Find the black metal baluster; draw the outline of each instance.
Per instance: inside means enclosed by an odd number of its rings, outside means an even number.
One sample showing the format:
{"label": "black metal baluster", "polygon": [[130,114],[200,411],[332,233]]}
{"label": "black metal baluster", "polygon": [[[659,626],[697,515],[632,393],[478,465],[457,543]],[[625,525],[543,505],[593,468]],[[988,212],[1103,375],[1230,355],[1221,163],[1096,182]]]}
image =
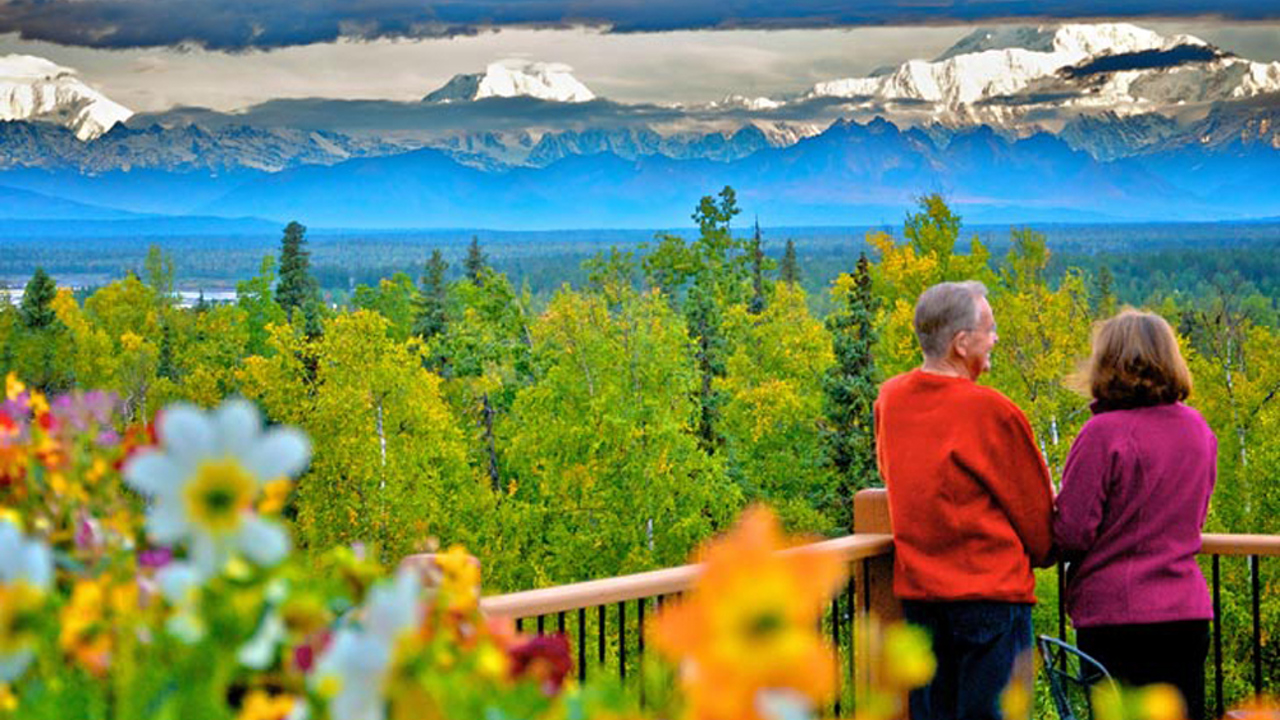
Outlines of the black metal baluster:
{"label": "black metal baluster", "polygon": [[637,653],[638,657],[642,657],[645,649],[645,635],[644,631],[645,623],[645,598],[640,598],[637,600],[638,644]]}
{"label": "black metal baluster", "polygon": [[626,679],[626,638],[625,601],[619,601],[617,606],[618,610],[619,638],[619,673],[621,681]]}
{"label": "black metal baluster", "polygon": [[1212,558],[1213,604],[1214,665],[1215,669],[1215,717],[1221,718],[1224,714],[1224,688],[1222,650],[1221,610],[1220,583],[1220,556],[1215,554]]}
{"label": "black metal baluster", "polygon": [[586,613],[585,608],[579,608],[577,615],[577,630],[578,652],[577,657],[580,683],[586,680],[587,665],[586,644]]}
{"label": "black metal baluster", "polygon": [[558,631],[560,635],[565,635],[566,631],[566,615],[564,611],[559,611],[557,619]]}
{"label": "black metal baluster", "polygon": [[838,717],[841,713],[840,699],[843,674],[841,670],[840,655],[840,634],[839,629],[840,625],[839,594],[832,598],[831,634],[833,647],[835,651],[836,669],[837,676],[836,685],[837,689],[834,706],[834,714]]}
{"label": "black metal baluster", "polygon": [[856,648],[855,630],[857,613],[855,608],[856,594],[855,580],[852,576],[848,582],[846,589],[846,603],[848,607],[850,625],[848,635],[849,657],[851,670],[849,674],[850,698],[851,708],[856,708],[857,688],[854,679],[856,672],[856,662],[855,658]]}
{"label": "black metal baluster", "polygon": [[1066,584],[1065,575],[1065,563],[1059,561],[1057,565],[1058,604],[1058,628],[1059,632],[1058,636],[1063,642],[1067,642],[1066,629],[1065,596],[1065,588]]}
{"label": "black metal baluster", "polygon": [[515,622],[515,627],[517,632],[522,632],[523,628],[523,618],[517,618]]}
{"label": "black metal baluster", "polygon": [[536,623],[537,635],[541,636],[545,634],[544,621],[544,615],[538,615]]}
{"label": "black metal baluster", "polygon": [[601,604],[598,608],[598,654],[599,662],[602,668],[604,667],[606,651],[605,633],[606,617],[606,606]]}
{"label": "black metal baluster", "polygon": [[637,598],[637,628],[638,632],[637,643],[637,660],[639,664],[640,676],[641,680],[639,684],[639,700],[641,708],[645,707],[646,703],[643,663],[643,657],[645,649],[645,598]]}
{"label": "black metal baluster", "polygon": [[1254,694],[1259,697],[1263,691],[1262,670],[1262,658],[1260,608],[1260,586],[1259,555],[1250,555],[1249,560],[1251,574],[1252,596],[1253,644]]}

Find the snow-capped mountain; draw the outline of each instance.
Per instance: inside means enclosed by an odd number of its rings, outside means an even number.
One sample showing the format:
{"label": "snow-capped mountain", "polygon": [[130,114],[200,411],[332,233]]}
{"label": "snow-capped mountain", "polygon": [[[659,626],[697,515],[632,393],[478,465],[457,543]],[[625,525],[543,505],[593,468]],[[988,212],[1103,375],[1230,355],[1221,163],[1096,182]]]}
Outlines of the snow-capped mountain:
{"label": "snow-capped mountain", "polygon": [[1072,116],[1105,111],[1121,117],[1154,112],[1172,114],[1186,111],[1188,105],[1240,99],[1280,91],[1280,63],[1259,63],[1222,52],[1202,40],[1188,35],[1165,36],[1130,24],[1110,23],[975,31],[933,61],[911,60],[890,71],[863,78],[848,78],[818,83],[805,98],[848,98],[867,107],[883,107],[890,113],[954,125],[985,123],[1008,129],[1031,130],[1047,127],[1057,130]]}
{"label": "snow-capped mountain", "polygon": [[70,128],[81,141],[95,138],[132,116],[132,111],[107,98],[81,81],[72,70],[39,57],[12,54],[0,57],[0,121],[27,120],[48,122]]}
{"label": "snow-capped mountain", "polygon": [[556,102],[584,102],[596,99],[594,93],[572,75],[572,68],[565,64],[537,62],[520,59],[506,59],[489,64],[484,73],[456,75],[445,85],[425,97],[423,102],[446,102],[469,101],[498,97],[527,97]]}

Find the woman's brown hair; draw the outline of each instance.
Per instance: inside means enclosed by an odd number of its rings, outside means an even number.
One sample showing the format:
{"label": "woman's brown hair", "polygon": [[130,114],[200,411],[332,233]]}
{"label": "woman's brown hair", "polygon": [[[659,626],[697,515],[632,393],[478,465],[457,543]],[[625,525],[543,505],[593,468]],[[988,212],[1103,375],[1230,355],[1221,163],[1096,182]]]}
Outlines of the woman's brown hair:
{"label": "woman's brown hair", "polygon": [[1160,315],[1127,308],[1099,325],[1094,334],[1092,355],[1073,384],[1078,385],[1103,405],[1112,408],[1132,408],[1172,403],[1187,399],[1192,389],[1191,374],[1181,354],[1174,331]]}

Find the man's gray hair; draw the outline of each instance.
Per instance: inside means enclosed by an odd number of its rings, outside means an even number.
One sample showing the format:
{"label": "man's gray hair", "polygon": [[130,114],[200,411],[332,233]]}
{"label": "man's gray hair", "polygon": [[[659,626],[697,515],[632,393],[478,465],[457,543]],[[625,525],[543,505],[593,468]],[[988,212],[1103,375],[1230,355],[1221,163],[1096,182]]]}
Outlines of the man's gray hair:
{"label": "man's gray hair", "polygon": [[936,359],[944,357],[948,354],[951,343],[957,333],[975,329],[978,319],[978,300],[987,296],[987,288],[979,281],[945,282],[934,285],[921,294],[915,307],[914,328],[924,354],[927,358]]}

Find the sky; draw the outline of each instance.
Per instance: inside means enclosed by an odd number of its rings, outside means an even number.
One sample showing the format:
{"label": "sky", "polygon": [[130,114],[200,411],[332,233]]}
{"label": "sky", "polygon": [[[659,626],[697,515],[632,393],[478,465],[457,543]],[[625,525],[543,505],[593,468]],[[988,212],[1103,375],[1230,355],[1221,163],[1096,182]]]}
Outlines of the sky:
{"label": "sky", "polygon": [[[542,0],[430,3],[389,0],[355,3],[307,0],[279,3],[251,0],[67,0],[28,3],[0,0],[0,53],[36,54],[73,69],[89,84],[132,110],[151,113],[185,105],[232,111],[277,98],[417,100],[459,73],[480,72],[490,62],[510,57],[569,64],[577,77],[599,96],[626,103],[703,103],[732,94],[775,97],[804,91],[819,81],[866,75],[877,68],[915,58],[933,58],[974,28],[1084,18],[1131,21],[1164,33],[1190,33],[1254,61],[1280,61],[1280,3],[1122,0],[1105,4],[1117,9],[1105,15],[1101,3],[1004,0],[881,0],[846,3],[812,0],[784,3],[743,0],[700,2],[598,0],[573,5]],[[433,22],[414,16],[425,6],[437,14]],[[581,25],[582,6],[597,14]]]}

